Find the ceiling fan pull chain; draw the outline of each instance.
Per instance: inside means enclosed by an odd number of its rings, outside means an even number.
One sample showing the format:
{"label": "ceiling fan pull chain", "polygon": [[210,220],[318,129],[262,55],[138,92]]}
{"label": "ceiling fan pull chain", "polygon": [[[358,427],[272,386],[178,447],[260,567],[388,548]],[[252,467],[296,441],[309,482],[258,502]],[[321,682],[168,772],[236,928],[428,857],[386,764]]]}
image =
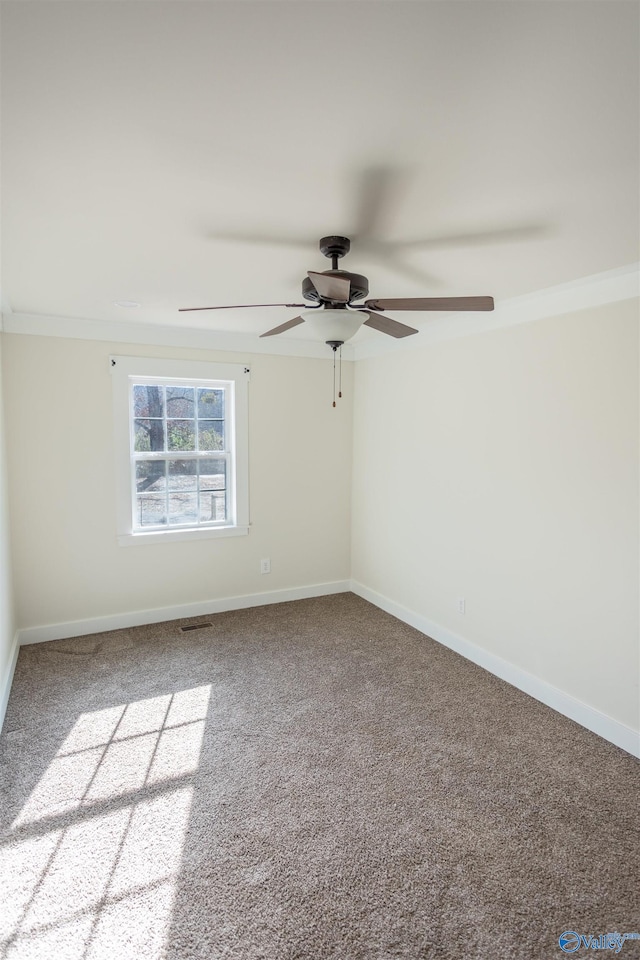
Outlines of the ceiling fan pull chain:
{"label": "ceiling fan pull chain", "polygon": [[336,390],[336,353],[334,349],[333,354],[333,401],[332,405],[335,409],[336,405],[336,400],[335,396]]}
{"label": "ceiling fan pull chain", "polygon": [[339,355],[339,388],[338,397],[342,399],[341,381],[342,383],[342,344],[339,349],[340,350]]}

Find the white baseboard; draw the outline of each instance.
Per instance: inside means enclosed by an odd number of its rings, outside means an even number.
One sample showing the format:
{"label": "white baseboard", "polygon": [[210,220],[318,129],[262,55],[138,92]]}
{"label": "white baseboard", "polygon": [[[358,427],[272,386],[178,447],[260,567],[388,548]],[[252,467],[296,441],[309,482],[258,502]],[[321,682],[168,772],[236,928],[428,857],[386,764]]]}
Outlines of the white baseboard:
{"label": "white baseboard", "polygon": [[17,631],[13,640],[6,673],[0,689],[0,732],[3,726],[16,664],[19,651],[19,634]]}
{"label": "white baseboard", "polygon": [[441,626],[391,600],[356,581],[351,581],[352,592],[423,633],[567,717],[634,756],[640,758],[640,733],[566,693],[550,684]]}
{"label": "white baseboard", "polygon": [[535,676],[413,611],[355,581],[344,580],[288,589],[125,613],[23,629],[18,631],[14,640],[9,667],[0,695],[0,730],[5,713],[20,645],[63,639],[170,620],[187,618],[351,591],[538,700],[636,757],[640,758],[640,733],[588,705]]}
{"label": "white baseboard", "polygon": [[304,599],[351,591],[350,581],[344,580],[254,594],[137,611],[68,622],[21,629],[18,634],[19,645],[23,645],[99,633],[118,629],[179,619],[194,617],[259,606]]}

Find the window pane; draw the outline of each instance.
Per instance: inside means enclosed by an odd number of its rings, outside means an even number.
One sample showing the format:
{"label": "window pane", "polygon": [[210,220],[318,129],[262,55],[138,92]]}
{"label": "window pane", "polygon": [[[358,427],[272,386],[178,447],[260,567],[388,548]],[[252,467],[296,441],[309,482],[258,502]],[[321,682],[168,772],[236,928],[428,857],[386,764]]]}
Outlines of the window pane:
{"label": "window pane", "polygon": [[155,495],[143,494],[136,497],[136,521],[139,527],[162,524],[166,524],[167,520],[166,515],[166,503],[164,495],[160,496]]}
{"label": "window pane", "polygon": [[202,388],[198,390],[198,418],[211,418],[215,419],[224,418],[225,414],[224,409],[224,390]]}
{"label": "window pane", "polygon": [[200,510],[199,519],[201,523],[216,521],[223,521],[227,519],[226,508],[226,490],[221,491],[201,492],[200,497]]}
{"label": "window pane", "polygon": [[169,524],[193,524],[197,523],[198,517],[198,497],[196,493],[191,494],[187,493],[170,493],[168,498],[169,502]]}
{"label": "window pane", "polygon": [[191,451],[195,450],[195,421],[191,420],[167,420],[167,446],[168,450],[176,450]]}
{"label": "window pane", "polygon": [[164,452],[166,447],[164,421],[160,419],[152,419],[145,421],[139,421],[149,424],[149,450],[158,452],[160,451]]}
{"label": "window pane", "polygon": [[191,491],[195,493],[197,489],[197,460],[186,460],[178,461],[169,461],[168,474],[168,489],[171,491]]}
{"label": "window pane", "polygon": [[133,397],[134,417],[139,418],[162,418],[164,415],[164,388],[161,386],[147,385],[133,385]]}
{"label": "window pane", "polygon": [[153,450],[162,450],[164,445],[163,426],[163,421],[159,420],[146,420],[135,420],[134,425],[134,450],[137,452],[145,452]]}
{"label": "window pane", "polygon": [[152,461],[136,462],[136,489],[138,493],[164,491],[165,487],[166,460],[154,460]]}
{"label": "window pane", "polygon": [[166,387],[166,400],[167,418],[175,418],[186,419],[194,417],[194,398],[195,392],[193,387]]}
{"label": "window pane", "polygon": [[226,481],[227,464],[225,460],[209,458],[199,460],[200,518],[200,522],[223,521],[228,520]]}
{"label": "window pane", "polygon": [[222,459],[212,459],[204,458],[199,461],[199,488],[201,492],[210,491],[219,491],[226,489],[226,461]]}
{"label": "window pane", "polygon": [[224,450],[224,420],[198,420],[198,438],[199,450],[203,451]]}

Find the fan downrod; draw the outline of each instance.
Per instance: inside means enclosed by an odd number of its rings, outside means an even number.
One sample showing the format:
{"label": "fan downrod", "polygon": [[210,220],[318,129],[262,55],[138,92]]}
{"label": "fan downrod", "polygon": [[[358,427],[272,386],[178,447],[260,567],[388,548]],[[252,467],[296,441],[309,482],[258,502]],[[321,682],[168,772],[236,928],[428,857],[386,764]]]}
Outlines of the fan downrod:
{"label": "fan downrod", "polygon": [[348,238],[340,236],[328,236],[320,239],[319,244],[319,248],[323,255],[332,260],[332,269],[337,269],[337,261],[346,255],[350,250],[351,243]]}

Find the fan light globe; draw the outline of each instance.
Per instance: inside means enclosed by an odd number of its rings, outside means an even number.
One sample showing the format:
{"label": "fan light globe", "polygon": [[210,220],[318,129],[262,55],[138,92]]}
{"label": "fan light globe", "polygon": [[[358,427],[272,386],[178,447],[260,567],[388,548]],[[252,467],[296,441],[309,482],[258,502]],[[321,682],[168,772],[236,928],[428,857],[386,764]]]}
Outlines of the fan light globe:
{"label": "fan light globe", "polygon": [[368,316],[367,312],[342,309],[314,309],[303,311],[301,315],[316,335],[325,342],[345,342],[355,335]]}

